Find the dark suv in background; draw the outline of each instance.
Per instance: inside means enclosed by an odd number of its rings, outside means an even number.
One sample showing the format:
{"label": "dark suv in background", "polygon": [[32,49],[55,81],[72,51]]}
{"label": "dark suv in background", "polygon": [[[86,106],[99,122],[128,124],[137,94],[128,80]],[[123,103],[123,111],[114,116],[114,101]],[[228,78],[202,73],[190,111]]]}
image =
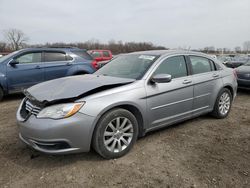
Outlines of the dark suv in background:
{"label": "dark suv in background", "polygon": [[0,101],[4,95],[20,92],[24,89],[41,82],[58,78],[68,76],[83,74],[87,74],[95,72],[96,68],[96,61],[84,50],[77,48],[30,48],[17,51],[5,56],[0,59]]}

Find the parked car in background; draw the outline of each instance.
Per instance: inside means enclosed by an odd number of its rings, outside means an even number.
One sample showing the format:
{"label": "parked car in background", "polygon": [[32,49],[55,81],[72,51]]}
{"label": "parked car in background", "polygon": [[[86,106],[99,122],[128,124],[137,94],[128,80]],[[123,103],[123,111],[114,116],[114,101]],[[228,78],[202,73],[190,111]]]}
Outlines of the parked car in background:
{"label": "parked car in background", "polygon": [[[107,61],[102,61],[98,62],[98,69],[104,66],[111,61],[109,60]],[[121,53],[123,54],[113,55],[113,58],[111,59],[117,58],[119,56],[127,54],[125,53]]]}
{"label": "parked car in background", "polygon": [[219,55],[218,54],[217,59],[223,63],[224,64],[225,64],[229,61],[231,61],[233,57],[225,55]]}
{"label": "parked car in background", "polygon": [[98,68],[102,67],[97,64],[101,63],[103,65],[105,64],[113,58],[113,56],[110,50],[88,50],[88,53],[95,59],[97,63],[96,68]]}
{"label": "parked car in background", "polygon": [[229,60],[226,62],[225,63],[226,66],[230,68],[236,68],[243,65],[248,62],[250,58],[247,56],[236,56],[234,57],[230,60]]}
{"label": "parked car in background", "polygon": [[250,89],[250,59],[248,62],[241,66],[237,68],[236,67],[237,79],[238,83],[238,87],[244,89]]}
{"label": "parked car in background", "polygon": [[49,80],[62,77],[83,74],[87,74],[95,72],[96,61],[84,50],[76,48],[29,48],[14,52],[8,55],[4,56],[0,59],[0,100],[6,95],[12,93],[20,92],[24,89],[36,84]]}
{"label": "parked car in background", "polygon": [[19,137],[23,142],[39,151],[52,154],[64,154],[89,151],[92,145],[96,152],[107,159],[120,157],[126,154],[132,147],[139,136],[143,136],[148,132],[207,113],[211,113],[217,118],[224,118],[229,114],[233,100],[236,95],[237,85],[236,76],[233,69],[226,68],[223,64],[205,54],[188,51],[151,51],[137,52],[119,56],[93,74],[80,76],[68,77],[45,82],[34,86],[25,91],[25,96],[17,112],[17,119],[19,126]]}

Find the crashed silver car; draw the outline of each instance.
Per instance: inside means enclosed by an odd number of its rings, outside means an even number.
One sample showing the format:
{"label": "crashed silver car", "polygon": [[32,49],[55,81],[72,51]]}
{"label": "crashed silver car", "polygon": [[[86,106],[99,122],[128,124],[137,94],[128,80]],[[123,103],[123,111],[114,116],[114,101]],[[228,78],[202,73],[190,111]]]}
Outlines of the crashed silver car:
{"label": "crashed silver car", "polygon": [[124,155],[131,149],[138,137],[144,136],[148,132],[154,130],[204,114],[210,113],[217,118],[224,118],[229,114],[237,88],[237,82],[234,72],[216,60],[202,53],[181,51],[151,51],[137,52],[119,56],[92,75],[86,75],[67,77],[46,82],[33,86],[25,91],[25,96],[17,112],[17,117],[20,133],[20,139],[28,145],[39,151],[51,154],[64,154],[89,151],[92,146],[101,156],[108,159],[120,157]]}

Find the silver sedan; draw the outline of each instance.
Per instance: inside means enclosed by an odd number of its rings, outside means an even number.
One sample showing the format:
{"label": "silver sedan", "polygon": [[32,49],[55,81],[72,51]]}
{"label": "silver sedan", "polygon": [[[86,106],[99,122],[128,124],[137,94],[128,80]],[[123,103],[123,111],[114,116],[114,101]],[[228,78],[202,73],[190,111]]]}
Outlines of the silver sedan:
{"label": "silver sedan", "polygon": [[202,114],[210,113],[217,118],[225,118],[229,114],[237,88],[237,81],[234,70],[227,68],[215,59],[201,53],[186,51],[151,51],[137,52],[119,56],[92,75],[87,75],[67,77],[46,82],[33,86],[25,91],[25,96],[17,112],[17,119],[19,126],[19,135],[21,140],[36,150],[51,154],[63,154],[89,151],[92,146],[98,154],[108,159],[120,157],[129,152],[138,137],[144,136],[148,132],[198,116]]}

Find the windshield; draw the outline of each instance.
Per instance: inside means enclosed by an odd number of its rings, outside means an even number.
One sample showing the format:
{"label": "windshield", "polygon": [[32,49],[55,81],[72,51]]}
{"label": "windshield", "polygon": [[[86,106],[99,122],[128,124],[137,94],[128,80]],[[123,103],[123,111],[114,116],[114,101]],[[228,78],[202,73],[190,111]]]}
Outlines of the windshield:
{"label": "windshield", "polygon": [[128,54],[130,55],[125,55],[119,56],[116,58],[112,60],[106,65],[97,71],[96,70],[95,74],[100,75],[110,76],[117,77],[135,79],[140,79],[145,73],[148,69],[158,57],[159,56],[152,55],[148,55]]}
{"label": "windshield", "polygon": [[13,52],[7,55],[0,58],[0,63],[4,62],[4,61],[12,56],[18,52],[19,51],[14,51],[16,52]]}

